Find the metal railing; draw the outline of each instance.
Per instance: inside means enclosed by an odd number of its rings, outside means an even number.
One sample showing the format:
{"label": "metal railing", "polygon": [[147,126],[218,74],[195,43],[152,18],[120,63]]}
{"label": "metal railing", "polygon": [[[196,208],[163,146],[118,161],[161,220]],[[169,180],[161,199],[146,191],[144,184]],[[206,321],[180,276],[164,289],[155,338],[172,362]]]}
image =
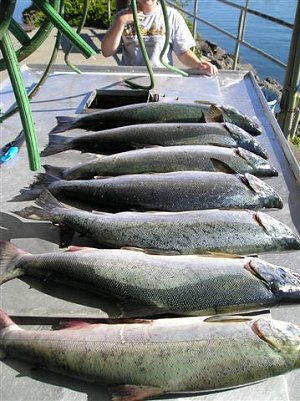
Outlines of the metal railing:
{"label": "metal railing", "polygon": [[278,121],[286,136],[293,136],[297,128],[297,124],[299,117],[299,72],[300,68],[299,59],[299,45],[300,41],[297,35],[293,35],[294,39],[291,42],[289,60],[287,64],[259,48],[244,40],[245,27],[248,14],[252,14],[269,21],[292,30],[298,32],[300,23],[299,19],[300,9],[299,2],[295,20],[295,25],[281,19],[265,14],[253,9],[249,8],[249,0],[245,0],[245,5],[239,5],[228,0],[216,0],[229,6],[240,10],[239,22],[236,36],[211,22],[203,18],[198,15],[198,8],[199,0],[194,0],[193,13],[186,10],[178,5],[175,1],[167,0],[167,3],[178,10],[185,15],[192,18],[193,26],[192,32],[196,40],[197,34],[197,22],[199,21],[236,41],[234,54],[233,69],[236,69],[241,45],[246,47],[266,58],[277,65],[285,69],[286,73],[281,102],[281,111],[279,115]]}

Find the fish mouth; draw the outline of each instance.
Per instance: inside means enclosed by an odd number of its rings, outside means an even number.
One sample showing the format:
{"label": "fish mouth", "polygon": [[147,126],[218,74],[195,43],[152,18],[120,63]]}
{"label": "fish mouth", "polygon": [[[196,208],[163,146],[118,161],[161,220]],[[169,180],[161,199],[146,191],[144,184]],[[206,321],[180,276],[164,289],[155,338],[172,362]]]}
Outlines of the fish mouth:
{"label": "fish mouth", "polygon": [[282,301],[287,302],[300,302],[300,274],[290,269],[278,266],[273,265],[266,262],[251,260],[245,265],[245,269],[247,270],[256,277],[263,282],[264,285]]}

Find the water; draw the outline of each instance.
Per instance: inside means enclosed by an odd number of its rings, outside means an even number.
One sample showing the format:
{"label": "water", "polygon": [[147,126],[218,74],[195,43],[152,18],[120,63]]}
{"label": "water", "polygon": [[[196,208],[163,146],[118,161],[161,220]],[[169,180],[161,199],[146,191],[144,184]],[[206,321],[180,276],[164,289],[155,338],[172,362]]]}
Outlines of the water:
{"label": "water", "polygon": [[[286,64],[287,62],[292,30],[260,18],[254,15],[248,14],[244,39],[251,44],[270,54]],[[201,17],[227,31],[237,36],[237,30],[240,11],[216,0],[199,0],[199,4],[198,13]],[[293,24],[297,5],[297,0],[249,0],[249,8],[268,14],[286,21]],[[240,51],[240,62],[252,64],[261,78],[269,76],[274,78],[283,83],[284,79],[285,69],[274,63],[245,46],[241,46]],[[217,44],[227,52],[233,54],[235,47],[235,41],[232,39],[208,26],[202,22],[197,22],[198,31],[202,37]],[[186,0],[186,10],[193,12],[194,0]],[[239,5],[245,5],[245,0],[230,0]]]}
{"label": "water", "polygon": [[32,3],[32,1],[30,0],[17,0],[16,5],[13,16],[15,20],[19,23],[22,23],[22,14],[23,10],[29,7]]}
{"label": "water", "polygon": [[[288,28],[282,27],[278,25],[249,14],[247,18],[245,36],[245,40],[255,46],[269,53],[273,56],[286,63],[288,58],[289,47],[292,31]],[[198,12],[200,16],[229,32],[236,36],[239,16],[239,10],[219,2],[218,0],[199,0],[199,7]],[[293,24],[297,4],[297,0],[249,0],[249,7],[262,12],[284,20]],[[269,76],[274,78],[283,84],[285,70],[257,53],[241,45],[240,56],[240,62],[252,64],[261,78]],[[234,53],[235,41],[209,27],[202,22],[198,22],[198,31],[204,38],[217,44],[228,53]],[[31,5],[31,0],[17,0],[14,17],[18,22],[22,22],[22,11],[26,8]],[[186,0],[186,9],[193,13],[194,0]],[[245,0],[230,0],[240,5],[245,5]]]}

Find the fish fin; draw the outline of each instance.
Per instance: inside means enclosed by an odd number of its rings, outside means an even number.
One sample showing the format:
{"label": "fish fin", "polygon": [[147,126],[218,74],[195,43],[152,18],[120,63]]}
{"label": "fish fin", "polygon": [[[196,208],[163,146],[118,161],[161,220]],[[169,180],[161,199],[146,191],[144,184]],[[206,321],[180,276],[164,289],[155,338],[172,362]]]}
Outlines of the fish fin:
{"label": "fish fin", "polygon": [[39,196],[43,190],[44,188],[49,186],[53,183],[61,180],[60,178],[52,176],[48,174],[43,173],[39,173],[35,178],[34,182],[28,187],[23,189],[21,189],[20,194],[13,198],[14,201],[27,200],[33,200]]}
{"label": "fish fin", "polygon": [[[130,301],[124,300],[119,300],[117,303],[118,307],[120,308],[121,312],[120,318],[124,319],[150,316],[154,316],[153,315],[166,313],[169,311],[166,311],[158,307],[149,305],[141,305],[141,304]],[[144,321],[147,322],[147,320]]]}
{"label": "fish fin", "polygon": [[64,321],[58,322],[60,323],[52,328],[55,330],[77,330],[84,329],[94,324],[86,322],[85,321],[77,320],[71,320],[69,321]]}
{"label": "fish fin", "polygon": [[101,179],[101,180],[109,178],[114,178],[114,176],[94,176],[93,179],[97,179],[95,180]]}
{"label": "fish fin", "polygon": [[212,104],[210,108],[208,113],[205,113],[205,120],[207,123],[210,122],[224,122],[224,116],[223,111],[218,105]]}
{"label": "fish fin", "polygon": [[172,250],[154,249],[142,248],[126,246],[120,248],[123,250],[128,250],[132,251],[141,252],[151,255],[178,255],[182,254],[178,251],[174,250]]}
{"label": "fish fin", "polygon": [[72,149],[72,142],[73,138],[70,138],[59,135],[49,135],[49,142],[45,149],[40,153],[40,156],[44,157],[62,152],[66,150]]}
{"label": "fish fin", "polygon": [[145,399],[163,394],[165,392],[161,388],[155,387],[142,386],[140,387],[132,385],[120,385],[118,386],[109,387],[112,393],[112,401],[141,401]]}
{"label": "fish fin", "polygon": [[51,130],[49,134],[53,134],[63,132],[72,129],[76,127],[75,124],[74,124],[77,119],[75,117],[63,116],[58,116],[56,117],[57,123],[57,125]]}
{"label": "fish fin", "polygon": [[70,246],[68,246],[67,250],[64,251],[67,252],[73,252],[88,251],[88,252],[92,251],[96,251],[100,250],[97,248],[87,247],[83,247],[72,245]]}
{"label": "fish fin", "polygon": [[234,254],[232,254],[224,252],[209,252],[205,254],[197,254],[194,256],[198,256],[203,257],[203,256],[207,257],[220,258],[237,259],[244,259],[245,257],[244,255]]}
{"label": "fish fin", "polygon": [[238,173],[234,170],[227,164],[219,160],[214,158],[210,158],[211,161],[213,165],[216,172],[221,172],[231,174],[235,174]]}
{"label": "fish fin", "polygon": [[246,317],[248,316],[232,315],[234,316],[228,315],[214,315],[204,319],[204,322],[213,323],[226,323],[245,322],[253,320],[253,318],[252,316]]}
{"label": "fish fin", "polygon": [[194,103],[198,104],[213,105],[217,105],[216,103],[206,100],[194,100]]}
{"label": "fish fin", "polygon": [[34,206],[29,206],[31,207],[26,207],[18,211],[13,211],[11,212],[21,217],[28,219],[43,221],[51,221],[51,216],[48,211],[42,209]]}
{"label": "fish fin", "polygon": [[45,210],[50,211],[53,209],[57,208],[61,208],[68,209],[65,205],[57,200],[48,189],[44,188],[40,195],[35,201],[36,204],[41,207]]}
{"label": "fish fin", "polygon": [[11,326],[17,326],[7,314],[1,309],[0,310],[0,332],[4,329],[5,329]]}
{"label": "fish fin", "polygon": [[20,249],[11,243],[4,241],[0,241],[0,285],[12,279],[23,275],[24,273],[21,269],[16,267],[18,261],[26,252]]}
{"label": "fish fin", "polygon": [[105,215],[111,215],[112,213],[102,211],[93,210],[90,212],[94,214]]}
{"label": "fish fin", "polygon": [[67,167],[61,167],[49,165],[44,165],[41,167],[43,167],[46,173],[51,175],[54,176],[62,178],[63,177],[63,173],[66,168],[67,170]]}

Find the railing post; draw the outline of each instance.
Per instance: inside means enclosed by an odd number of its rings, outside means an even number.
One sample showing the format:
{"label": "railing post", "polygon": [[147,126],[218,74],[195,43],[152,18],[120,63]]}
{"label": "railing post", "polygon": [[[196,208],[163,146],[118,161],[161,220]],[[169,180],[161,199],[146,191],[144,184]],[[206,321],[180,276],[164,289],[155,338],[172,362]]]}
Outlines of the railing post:
{"label": "railing post", "polygon": [[278,117],[278,123],[287,138],[291,133],[294,118],[296,118],[296,111],[298,99],[297,92],[299,87],[300,73],[300,2],[298,2],[295,18],[294,27],[291,41],[288,61],[280,105],[281,110]]}
{"label": "railing post", "polygon": [[108,15],[108,19],[110,22],[111,18],[111,1],[109,0],[107,0]]}
{"label": "railing post", "polygon": [[240,44],[241,44],[244,38],[245,28],[247,13],[249,2],[249,0],[246,0],[246,3],[243,9],[241,9],[240,14],[238,29],[238,36],[236,41],[236,45],[234,55],[233,70],[235,70],[237,66],[238,62],[240,48]]}
{"label": "railing post", "polygon": [[192,34],[195,40],[196,40],[197,34],[197,22],[196,17],[198,13],[198,0],[194,0],[194,6],[193,15],[194,15],[193,19],[193,23]]}

